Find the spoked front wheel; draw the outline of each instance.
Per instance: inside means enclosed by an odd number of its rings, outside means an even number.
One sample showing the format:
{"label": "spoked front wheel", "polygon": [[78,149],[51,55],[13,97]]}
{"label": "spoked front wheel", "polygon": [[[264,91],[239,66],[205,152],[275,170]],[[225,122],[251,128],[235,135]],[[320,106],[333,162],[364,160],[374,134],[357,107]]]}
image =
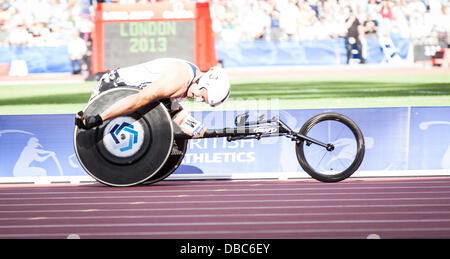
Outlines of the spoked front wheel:
{"label": "spoked front wheel", "polygon": [[296,152],[298,160],[302,168],[313,178],[323,182],[336,182],[341,181],[351,176],[360,166],[364,156],[365,148],[363,135],[357,124],[347,117],[338,113],[327,112],[314,116],[305,123],[300,130],[299,134],[318,141],[326,145],[322,146],[307,140],[300,138],[296,145]]}

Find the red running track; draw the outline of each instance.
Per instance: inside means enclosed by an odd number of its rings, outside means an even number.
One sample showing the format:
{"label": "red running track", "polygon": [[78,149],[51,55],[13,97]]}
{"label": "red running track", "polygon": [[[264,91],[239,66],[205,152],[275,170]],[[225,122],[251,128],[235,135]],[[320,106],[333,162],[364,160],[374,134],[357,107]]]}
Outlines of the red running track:
{"label": "red running track", "polygon": [[0,238],[66,238],[70,237],[89,238],[227,239],[268,239],[333,238],[450,238],[450,177],[435,178],[356,179],[330,184],[310,180],[194,181],[163,181],[153,185],[127,188],[114,188],[95,183],[75,185],[6,185],[0,186]]}

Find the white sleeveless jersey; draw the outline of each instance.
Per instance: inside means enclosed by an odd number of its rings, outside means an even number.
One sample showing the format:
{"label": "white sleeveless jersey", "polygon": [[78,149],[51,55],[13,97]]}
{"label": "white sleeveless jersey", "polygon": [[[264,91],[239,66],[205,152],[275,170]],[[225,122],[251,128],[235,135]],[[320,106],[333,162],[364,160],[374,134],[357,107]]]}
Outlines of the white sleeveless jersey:
{"label": "white sleeveless jersey", "polygon": [[[162,66],[160,65],[166,62],[174,62],[172,61],[180,62],[186,65],[190,74],[190,80],[188,84],[189,85],[191,84],[197,73],[198,67],[191,63],[185,60],[173,58],[160,58],[148,62],[132,66],[116,69],[116,71],[119,77],[119,81],[123,82],[128,85],[138,86],[141,89],[152,83],[160,78],[161,70]],[[182,96],[174,97],[170,98],[171,102],[171,110],[177,110],[182,106],[178,103],[187,97],[185,92]]]}
{"label": "white sleeveless jersey", "polygon": [[167,62],[174,62],[172,61],[180,62],[186,65],[189,69],[191,79],[190,79],[189,83],[190,85],[195,76],[197,68],[196,66],[189,62],[181,59],[171,58],[159,58],[151,61],[140,64],[127,67],[121,68],[116,69],[121,82],[122,81],[128,85],[138,86],[140,87],[155,81],[159,79],[160,77],[162,67],[164,67],[160,65]]}

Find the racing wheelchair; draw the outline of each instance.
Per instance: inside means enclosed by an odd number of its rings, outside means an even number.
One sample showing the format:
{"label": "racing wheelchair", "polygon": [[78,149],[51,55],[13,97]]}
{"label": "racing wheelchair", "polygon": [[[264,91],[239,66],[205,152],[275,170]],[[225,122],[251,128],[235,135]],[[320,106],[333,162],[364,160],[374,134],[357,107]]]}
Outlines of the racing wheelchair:
{"label": "racing wheelchair", "polygon": [[[75,152],[80,163],[87,173],[99,182],[111,186],[132,186],[142,184],[150,184],[163,180],[174,172],[181,163],[186,152],[188,141],[192,137],[186,134],[173,122],[167,106],[160,102],[154,102],[126,116],[120,116],[106,121],[101,125],[90,130],[81,129],[75,126],[74,135],[74,144]],[[249,113],[244,113],[235,117],[235,127],[219,129],[208,129],[201,138],[220,138],[224,137],[229,141],[236,141],[242,139],[259,139],[269,137],[287,137],[295,143],[295,150],[298,161],[305,172],[315,179],[324,182],[339,182],[351,176],[359,167],[363,161],[365,150],[364,137],[356,123],[349,118],[341,114],[332,112],[326,112],[314,116],[305,122],[298,132],[294,131],[276,116],[270,119],[260,118],[255,121],[248,121]],[[135,93],[140,90],[129,88],[116,88],[101,93],[90,101],[82,112],[86,115],[93,115],[98,114],[117,101],[122,98]]]}

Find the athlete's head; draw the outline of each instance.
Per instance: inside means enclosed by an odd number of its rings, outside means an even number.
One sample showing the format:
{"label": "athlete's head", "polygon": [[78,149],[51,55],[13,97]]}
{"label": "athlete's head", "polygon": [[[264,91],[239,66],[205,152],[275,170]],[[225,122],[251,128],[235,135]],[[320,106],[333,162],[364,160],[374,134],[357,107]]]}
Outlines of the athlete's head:
{"label": "athlete's head", "polygon": [[202,76],[199,80],[198,85],[199,90],[203,88],[207,90],[207,97],[204,101],[208,103],[210,106],[214,107],[219,105],[227,100],[230,94],[230,84],[228,76],[226,72],[223,68],[219,67],[213,67]]}

